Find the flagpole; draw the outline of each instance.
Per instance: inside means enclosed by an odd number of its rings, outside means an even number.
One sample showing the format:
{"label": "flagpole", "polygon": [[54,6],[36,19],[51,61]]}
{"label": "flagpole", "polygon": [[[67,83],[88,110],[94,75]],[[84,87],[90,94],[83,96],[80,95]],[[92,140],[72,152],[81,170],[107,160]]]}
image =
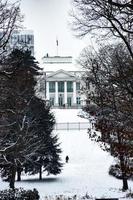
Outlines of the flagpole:
{"label": "flagpole", "polygon": [[57,57],[58,55],[58,39],[56,39],[56,43],[57,53]]}

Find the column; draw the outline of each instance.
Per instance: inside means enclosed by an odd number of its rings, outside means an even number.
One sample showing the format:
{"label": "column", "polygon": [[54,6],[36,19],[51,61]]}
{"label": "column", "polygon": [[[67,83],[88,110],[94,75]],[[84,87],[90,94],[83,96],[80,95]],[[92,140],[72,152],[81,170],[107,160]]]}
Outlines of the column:
{"label": "column", "polygon": [[67,105],[67,82],[65,80],[64,85],[64,102],[66,108]]}
{"label": "column", "polygon": [[55,85],[55,106],[58,106],[58,82],[56,80]]}
{"label": "column", "polygon": [[74,80],[73,85],[73,106],[76,106],[76,82]]}
{"label": "column", "polygon": [[49,100],[49,82],[46,82],[46,99]]}

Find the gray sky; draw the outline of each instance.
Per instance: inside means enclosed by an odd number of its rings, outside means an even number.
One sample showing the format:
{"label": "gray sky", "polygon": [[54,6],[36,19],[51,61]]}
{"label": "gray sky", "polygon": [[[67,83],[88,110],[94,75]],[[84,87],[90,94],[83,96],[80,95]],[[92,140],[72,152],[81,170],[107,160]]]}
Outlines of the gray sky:
{"label": "gray sky", "polygon": [[85,40],[81,40],[76,38],[75,39],[74,32],[71,31],[69,24],[68,26],[68,21],[70,21],[70,17],[68,13],[70,11],[71,5],[70,0],[21,0],[21,10],[24,15],[24,25],[27,29],[31,29],[34,31],[35,39],[35,57],[40,61],[42,57],[48,53],[49,53],[49,55],[53,56],[57,54],[56,45],[56,38],[57,36],[59,42],[58,51],[58,55],[71,55],[75,58],[77,57],[79,53],[83,48],[83,47],[87,46]]}

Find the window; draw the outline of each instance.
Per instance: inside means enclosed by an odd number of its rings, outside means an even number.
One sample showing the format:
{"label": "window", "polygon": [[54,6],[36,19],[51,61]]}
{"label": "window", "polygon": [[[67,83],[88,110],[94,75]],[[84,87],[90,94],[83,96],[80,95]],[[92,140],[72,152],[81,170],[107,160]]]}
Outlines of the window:
{"label": "window", "polygon": [[63,98],[61,94],[60,95],[58,99],[59,106],[63,106]]}
{"label": "window", "polygon": [[76,90],[80,90],[80,82],[76,82]]}
{"label": "window", "polygon": [[80,105],[81,101],[80,102],[80,97],[77,97],[76,100],[77,105]]}
{"label": "window", "polygon": [[21,44],[25,43],[25,35],[21,35],[20,38],[21,36],[20,43],[23,43]]}
{"label": "window", "polygon": [[53,81],[49,82],[49,92],[55,92],[55,83],[56,82]]}
{"label": "window", "polygon": [[68,107],[71,107],[72,100],[71,97],[68,97],[67,100]]}
{"label": "window", "polygon": [[54,98],[52,97],[50,97],[50,106],[54,106]]}
{"label": "window", "polygon": [[64,82],[60,81],[59,83],[58,81],[58,92],[64,92]]}
{"label": "window", "polygon": [[73,92],[73,82],[72,81],[68,81],[67,84],[67,92]]}
{"label": "window", "polygon": [[18,44],[21,44],[21,40],[20,35],[18,35],[16,36]]}
{"label": "window", "polygon": [[27,35],[27,43],[29,44],[33,44],[34,42],[34,36],[32,35]]}
{"label": "window", "polygon": [[86,89],[90,89],[90,83],[87,79],[86,82]]}

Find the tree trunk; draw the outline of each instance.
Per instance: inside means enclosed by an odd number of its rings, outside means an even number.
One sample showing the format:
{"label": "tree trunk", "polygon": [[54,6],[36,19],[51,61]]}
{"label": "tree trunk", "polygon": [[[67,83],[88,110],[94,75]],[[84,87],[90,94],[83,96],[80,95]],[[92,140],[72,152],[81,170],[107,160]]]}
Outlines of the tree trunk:
{"label": "tree trunk", "polygon": [[129,190],[128,189],[128,183],[126,173],[126,167],[124,163],[124,156],[122,155],[120,155],[120,165],[122,173],[123,189],[123,191]]}
{"label": "tree trunk", "polygon": [[42,166],[40,164],[39,171],[39,180],[42,180]]}
{"label": "tree trunk", "polygon": [[14,190],[15,188],[15,179],[16,173],[16,169],[13,165],[12,167],[11,165],[10,176],[9,182],[10,180],[9,185],[9,187]]}
{"label": "tree trunk", "polygon": [[23,169],[19,168],[17,170],[17,181],[21,181],[21,174],[22,170]]}
{"label": "tree trunk", "polygon": [[123,191],[129,190],[128,189],[128,182],[126,177],[124,175],[123,178]]}

